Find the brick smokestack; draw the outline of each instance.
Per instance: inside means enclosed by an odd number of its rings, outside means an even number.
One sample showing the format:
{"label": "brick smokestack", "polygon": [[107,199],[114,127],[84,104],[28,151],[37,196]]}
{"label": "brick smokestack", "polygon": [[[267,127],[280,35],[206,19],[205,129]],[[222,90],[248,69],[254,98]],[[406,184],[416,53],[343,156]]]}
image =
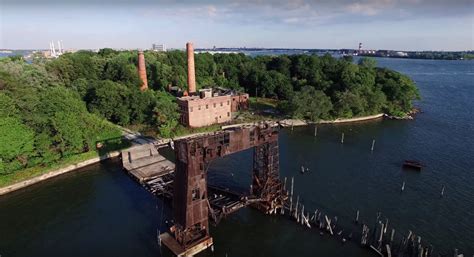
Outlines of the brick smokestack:
{"label": "brick smokestack", "polygon": [[188,91],[190,95],[194,94],[196,91],[195,75],[194,58],[194,53],[193,44],[189,41],[186,45],[187,53],[188,75],[187,79],[188,85]]}
{"label": "brick smokestack", "polygon": [[140,88],[141,91],[144,91],[148,89],[148,87],[146,71],[145,59],[143,51],[138,51],[138,74],[143,83]]}

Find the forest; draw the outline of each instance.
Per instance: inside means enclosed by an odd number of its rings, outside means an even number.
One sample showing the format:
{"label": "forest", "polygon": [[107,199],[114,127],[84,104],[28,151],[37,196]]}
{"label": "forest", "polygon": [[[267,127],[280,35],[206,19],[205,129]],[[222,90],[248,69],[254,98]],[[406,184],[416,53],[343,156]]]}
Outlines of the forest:
{"label": "forest", "polygon": [[[98,52],[84,51],[65,54],[56,59],[35,58],[31,63],[15,57],[0,59],[0,159],[0,174],[6,174],[32,166],[47,164],[75,154],[97,150],[98,142],[110,142],[105,145],[120,144],[121,131],[115,124],[122,126],[144,124],[155,129],[160,136],[171,137],[180,126],[178,122],[179,115],[175,98],[166,91],[169,86],[176,86],[186,90],[186,56],[184,51],[154,52],[146,50],[145,55],[149,90],[143,92],[139,90],[141,83],[137,73],[137,51],[118,51],[111,49],[102,49]],[[413,100],[419,99],[418,89],[410,78],[393,70],[377,67],[374,59],[360,59],[357,64],[349,57],[338,59],[329,55],[319,56],[315,55],[265,56],[252,57],[241,54],[217,54],[201,53],[195,55],[197,88],[216,87],[225,87],[249,93],[253,97],[276,98],[281,116],[288,116],[316,121],[322,119],[346,118],[381,113],[402,116],[412,109]]]}

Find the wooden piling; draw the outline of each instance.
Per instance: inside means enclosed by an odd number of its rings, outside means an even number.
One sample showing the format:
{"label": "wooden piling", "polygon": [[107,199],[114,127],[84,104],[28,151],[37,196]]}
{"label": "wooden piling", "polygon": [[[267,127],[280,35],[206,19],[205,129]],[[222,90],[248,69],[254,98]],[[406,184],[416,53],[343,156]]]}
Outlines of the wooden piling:
{"label": "wooden piling", "polygon": [[327,215],[325,215],[325,219],[327,224],[327,228],[332,236],[333,234],[334,236],[331,225],[331,221],[328,219]]}
{"label": "wooden piling", "polygon": [[443,184],[442,189],[440,195],[440,197],[443,197],[444,195],[445,187]]}
{"label": "wooden piling", "polygon": [[359,221],[359,210],[357,210],[356,214],[355,223],[358,223]]}
{"label": "wooden piling", "polygon": [[375,139],[373,139],[371,149],[372,153],[374,151],[375,141]]}
{"label": "wooden piling", "polygon": [[341,144],[345,143],[344,142],[344,133],[342,133],[341,138]]}
{"label": "wooden piling", "polygon": [[292,177],[291,184],[291,196],[293,196],[294,188],[294,177]]}
{"label": "wooden piling", "polygon": [[402,188],[401,187],[401,192],[403,192],[405,188],[405,181],[403,181]]}
{"label": "wooden piling", "polygon": [[293,197],[294,181],[294,177],[291,178],[291,179],[290,200],[290,208],[289,213],[291,217],[292,214],[292,205],[293,199],[292,201]]}
{"label": "wooden piling", "polygon": [[303,224],[304,220],[303,222],[304,218],[304,205],[302,205],[301,214],[301,222],[302,226]]}
{"label": "wooden piling", "polygon": [[314,135],[314,137],[317,137],[317,126],[315,126]]}

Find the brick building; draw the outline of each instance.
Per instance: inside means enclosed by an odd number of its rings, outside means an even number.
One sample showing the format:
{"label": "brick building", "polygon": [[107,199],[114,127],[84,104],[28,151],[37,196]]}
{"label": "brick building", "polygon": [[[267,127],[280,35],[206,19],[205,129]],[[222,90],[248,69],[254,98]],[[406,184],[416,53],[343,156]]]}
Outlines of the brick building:
{"label": "brick building", "polygon": [[192,43],[187,43],[188,79],[188,95],[177,99],[181,115],[180,120],[181,124],[190,127],[199,127],[206,126],[218,123],[223,123],[231,121],[232,117],[232,112],[248,109],[248,101],[249,95],[245,93],[238,93],[232,90],[220,88],[212,89],[201,89],[198,94],[196,91],[193,47]]}
{"label": "brick building", "polygon": [[180,121],[183,125],[191,127],[199,127],[206,126],[218,123],[224,123],[232,120],[232,112],[249,108],[248,107],[248,94],[244,94],[231,92],[225,94],[221,93],[212,93],[212,89],[205,89],[200,91],[199,95],[186,96],[178,98],[178,103],[181,115]]}

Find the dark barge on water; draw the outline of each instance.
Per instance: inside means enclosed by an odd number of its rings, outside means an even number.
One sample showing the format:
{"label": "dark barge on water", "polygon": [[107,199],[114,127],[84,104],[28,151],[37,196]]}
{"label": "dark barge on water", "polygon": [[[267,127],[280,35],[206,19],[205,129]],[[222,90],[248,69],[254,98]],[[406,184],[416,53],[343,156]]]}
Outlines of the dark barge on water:
{"label": "dark barge on water", "polygon": [[422,163],[416,160],[405,160],[403,164],[401,165],[405,168],[409,168],[414,169],[420,171],[425,166]]}

